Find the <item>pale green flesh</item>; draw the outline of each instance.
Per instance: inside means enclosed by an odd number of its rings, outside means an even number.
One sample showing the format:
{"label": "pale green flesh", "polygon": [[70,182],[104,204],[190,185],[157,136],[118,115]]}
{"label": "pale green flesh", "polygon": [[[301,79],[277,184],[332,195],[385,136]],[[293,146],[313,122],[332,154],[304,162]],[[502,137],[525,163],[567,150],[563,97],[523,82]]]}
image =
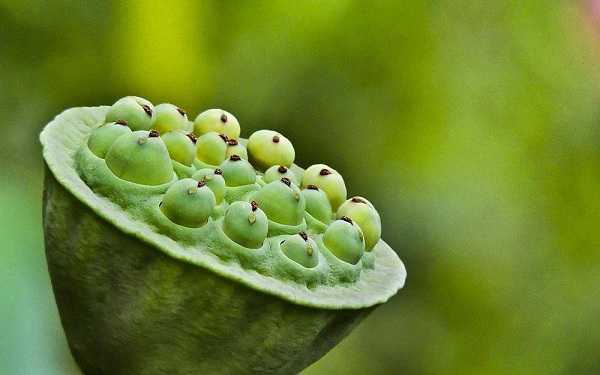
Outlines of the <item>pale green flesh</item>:
{"label": "pale green flesh", "polygon": [[[124,233],[135,237],[151,246],[147,251],[160,251],[175,259],[197,266],[261,292],[276,296],[299,305],[327,309],[361,309],[385,302],[403,286],[406,274],[403,264],[394,252],[382,241],[356,266],[345,264],[322,248],[319,266],[311,273],[285,257],[276,246],[271,246],[278,237],[272,238],[260,249],[246,249],[228,240],[219,228],[219,220],[214,220],[202,228],[192,229],[176,226],[161,215],[157,205],[168,184],[152,187],[133,184],[115,178],[112,183],[117,184],[122,190],[113,190],[107,179],[102,180],[103,160],[94,156],[84,145],[92,128],[102,121],[108,107],[76,108],[65,111],[46,127],[40,136],[44,149],[44,158],[49,169],[58,182],[69,192],[97,215]],[[96,193],[82,180],[75,167],[77,154],[90,163],[82,163],[82,173]],[[100,195],[110,196],[110,200]]]}

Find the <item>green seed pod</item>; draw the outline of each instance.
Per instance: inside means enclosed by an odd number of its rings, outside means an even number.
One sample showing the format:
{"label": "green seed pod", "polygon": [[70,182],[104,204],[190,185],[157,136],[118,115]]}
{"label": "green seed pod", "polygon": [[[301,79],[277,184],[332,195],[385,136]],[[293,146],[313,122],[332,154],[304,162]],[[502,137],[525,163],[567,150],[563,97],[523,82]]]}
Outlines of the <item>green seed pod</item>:
{"label": "green seed pod", "polygon": [[235,139],[239,138],[240,132],[240,126],[238,120],[229,112],[219,109],[209,109],[199,114],[194,121],[194,133],[198,136],[200,136],[210,132],[215,132],[221,134],[225,134],[227,137]]}
{"label": "green seed pod", "polygon": [[174,173],[168,151],[158,132],[154,131],[137,131],[123,135],[117,139],[109,149],[106,155],[106,164],[117,177],[132,182],[144,185],[158,185],[166,183],[173,179]]}
{"label": "green seed pod", "polygon": [[123,120],[119,120],[115,122],[105,124],[93,130],[88,141],[88,146],[93,153],[100,158],[104,158],[108,150],[117,138],[126,133],[131,133],[131,129],[127,126],[127,122]]}
{"label": "green seed pod", "polygon": [[335,256],[344,261],[355,265],[361,258],[365,249],[365,245],[362,230],[347,217],[342,217],[342,219],[334,221],[327,229],[323,235],[323,243]]}
{"label": "green seed pod", "polygon": [[168,150],[171,159],[188,166],[192,165],[196,152],[196,145],[195,147],[196,140],[195,136],[192,134],[187,135],[179,131],[171,131],[161,136]]}
{"label": "green seed pod", "polygon": [[193,174],[192,178],[198,181],[203,181],[213,192],[215,196],[217,204],[221,204],[224,198],[225,194],[225,181],[223,177],[223,173],[221,169],[204,168],[197,171]]}
{"label": "green seed pod", "polygon": [[312,216],[323,223],[328,224],[331,220],[333,214],[331,206],[326,194],[315,185],[308,185],[302,192],[306,202],[306,211]]}
{"label": "green seed pod", "polygon": [[120,99],[112,105],[106,114],[105,118],[105,122],[115,122],[121,120],[126,121],[129,127],[134,131],[141,130],[149,130],[153,119],[154,107],[151,102],[143,98],[134,96],[128,96]]}
{"label": "green seed pod", "polygon": [[291,225],[297,225],[301,223],[303,219],[305,210],[305,200],[299,189],[296,185],[292,184],[290,180],[286,178],[282,178],[281,180],[272,182],[264,186],[254,194],[253,198],[266,214],[269,219],[280,224]]}
{"label": "green seed pod", "polygon": [[167,103],[163,103],[155,106],[155,113],[153,118],[151,127],[163,134],[173,131],[186,131],[188,124],[187,114],[184,110],[172,104]]}
{"label": "green seed pod", "polygon": [[293,164],[295,157],[295,152],[293,146],[289,140],[279,133],[271,130],[260,130],[253,133],[248,140],[247,148],[250,162],[259,169],[263,171],[274,165],[281,165],[289,167]]}
{"label": "green seed pod", "polygon": [[232,187],[246,185],[255,183],[256,179],[256,172],[250,163],[236,155],[232,155],[220,165],[226,185]]}
{"label": "green seed pod", "polygon": [[186,178],[173,183],[166,192],[160,205],[161,211],[173,222],[182,226],[196,228],[206,224],[215,207],[216,203],[215,196],[205,183],[201,181],[199,182],[190,178]]}
{"label": "green seed pod", "polygon": [[225,160],[227,147],[227,137],[214,132],[210,132],[198,137],[196,144],[196,158],[205,163],[211,165],[220,165]]}
{"label": "green seed pod", "polygon": [[226,157],[229,157],[233,155],[237,155],[241,157],[243,159],[248,160],[248,156],[246,147],[240,143],[235,139],[231,138],[227,140],[228,145],[226,153]]}
{"label": "green seed pod", "polygon": [[250,203],[242,201],[236,201],[227,208],[223,222],[223,230],[227,236],[235,242],[243,246],[250,248],[257,248],[261,247],[268,234],[268,221],[265,214],[257,205],[254,201]]}
{"label": "green seed pod", "polygon": [[371,203],[365,198],[357,196],[349,199],[340,206],[337,211],[336,217],[340,218],[345,216],[351,218],[361,229],[364,235],[366,251],[369,251],[378,243],[381,237],[381,222],[380,215]]}
{"label": "green seed pod", "polygon": [[318,246],[305,232],[301,232],[298,234],[288,236],[285,240],[281,242],[280,247],[283,253],[289,258],[307,268],[313,268],[317,266],[319,261],[318,256]]}
{"label": "green seed pod", "polygon": [[290,169],[284,166],[278,165],[274,165],[267,169],[264,174],[263,179],[264,182],[268,183],[279,180],[284,177],[290,179],[291,182],[299,186],[299,183],[297,177]]}
{"label": "green seed pod", "polygon": [[346,200],[347,192],[343,177],[335,170],[324,164],[318,164],[308,167],[304,173],[302,180],[302,187],[305,187],[309,185],[314,185],[325,192],[329,199],[333,210],[335,210]]}

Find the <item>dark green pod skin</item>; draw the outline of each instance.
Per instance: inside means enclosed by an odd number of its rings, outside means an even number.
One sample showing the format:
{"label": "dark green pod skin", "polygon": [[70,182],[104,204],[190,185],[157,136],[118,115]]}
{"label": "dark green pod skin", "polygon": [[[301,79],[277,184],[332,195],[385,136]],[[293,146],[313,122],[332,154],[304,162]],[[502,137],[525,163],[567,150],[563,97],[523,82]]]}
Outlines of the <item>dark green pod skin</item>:
{"label": "dark green pod skin", "polygon": [[[219,230],[219,222],[211,220],[202,228],[178,228],[178,234],[202,233],[202,242],[194,249],[184,241],[174,241],[164,234],[139,223],[120,208],[127,200],[124,191],[112,197],[112,203],[90,189],[86,182],[96,184],[103,181],[83,181],[81,177],[103,165],[105,176],[112,176],[103,161],[88,150],[83,155],[79,151],[95,125],[102,121],[108,107],[70,109],[60,115],[46,127],[40,136],[47,168],[44,189],[43,216],[46,256],[60,316],[73,356],[85,374],[296,374],[321,357],[347,335],[356,324],[380,304],[385,302],[403,286],[406,275],[401,260],[382,240],[354,266],[338,260],[328,251],[319,252],[319,265],[306,270],[279,252],[266,257],[278,265],[255,271],[245,267],[284,238],[276,237],[267,239],[271,245],[252,250],[221,239],[226,236]],[[147,192],[130,209],[145,204],[152,205],[159,215],[158,200],[171,184],[144,186],[113,178],[128,191]],[[94,162],[82,170],[73,168],[75,160],[82,155]],[[351,288],[337,282],[326,284],[333,279],[355,282]],[[324,280],[319,275],[324,269],[331,270]],[[232,256],[238,263],[231,257],[225,262],[215,256]],[[276,270],[278,274],[266,275],[270,270]]]}

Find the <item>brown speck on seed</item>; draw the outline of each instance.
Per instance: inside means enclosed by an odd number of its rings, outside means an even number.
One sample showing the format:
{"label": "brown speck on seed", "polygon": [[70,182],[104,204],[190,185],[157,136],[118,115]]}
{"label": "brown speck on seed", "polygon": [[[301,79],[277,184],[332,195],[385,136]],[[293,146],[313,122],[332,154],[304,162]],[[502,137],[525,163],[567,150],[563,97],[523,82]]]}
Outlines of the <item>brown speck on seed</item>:
{"label": "brown speck on seed", "polygon": [[182,116],[186,116],[186,111],[184,109],[177,107],[177,110]]}
{"label": "brown speck on seed", "polygon": [[302,231],[298,233],[300,236],[304,241],[308,241],[308,236],[306,232]]}
{"label": "brown speck on seed", "polygon": [[149,137],[159,137],[160,135],[159,131],[155,130],[151,130],[149,133]]}
{"label": "brown speck on seed", "polygon": [[291,182],[289,178],[285,177],[283,177],[282,179],[281,177],[281,182],[287,185],[287,186],[291,186]]}
{"label": "brown speck on seed", "polygon": [[195,144],[197,142],[197,138],[196,137],[193,133],[189,133],[185,135],[191,140],[191,142]]}
{"label": "brown speck on seed", "polygon": [[227,115],[224,113],[223,113],[220,118],[221,122],[226,123],[227,123],[228,119]]}
{"label": "brown speck on seed", "polygon": [[149,105],[144,104],[142,105],[141,105],[143,109],[148,116],[152,116],[152,110]]}
{"label": "brown speck on seed", "polygon": [[319,174],[322,176],[324,176],[332,174],[332,172],[328,169],[324,168],[320,170]]}
{"label": "brown speck on seed", "polygon": [[224,134],[219,134],[219,135],[224,142],[228,142],[228,137]]}
{"label": "brown speck on seed", "polygon": [[218,169],[215,169],[214,174],[217,175],[222,175],[223,173],[223,172],[220,168],[216,168]]}
{"label": "brown speck on seed", "polygon": [[199,188],[203,187],[207,184],[206,183],[204,180],[200,180],[199,182],[198,180],[197,187]]}
{"label": "brown speck on seed", "polygon": [[284,244],[284,243],[287,241],[283,240],[280,242],[280,246]]}
{"label": "brown speck on seed", "polygon": [[273,143],[279,143],[280,139],[281,138],[277,135],[274,135],[272,139]]}
{"label": "brown speck on seed", "polygon": [[317,186],[313,184],[310,184],[306,186],[307,189],[314,190],[319,190],[318,186]]}
{"label": "brown speck on seed", "polygon": [[240,161],[241,159],[241,157],[235,154],[231,155],[229,159],[232,161]]}
{"label": "brown speck on seed", "polygon": [[366,204],[367,202],[363,199],[359,197],[353,197],[351,200],[351,202],[356,203],[361,203]]}
{"label": "brown speck on seed", "polygon": [[341,219],[342,220],[347,222],[351,224],[353,224],[353,223],[352,219],[346,216],[342,216]]}
{"label": "brown speck on seed", "polygon": [[235,139],[228,139],[228,141],[227,142],[229,146],[234,146],[238,145],[238,141]]}
{"label": "brown speck on seed", "polygon": [[252,211],[256,211],[258,209],[258,205],[256,201],[252,201],[251,203],[251,207]]}
{"label": "brown speck on seed", "polygon": [[286,173],[288,169],[284,166],[279,166],[278,171],[278,172],[282,174]]}
{"label": "brown speck on seed", "polygon": [[127,126],[128,124],[129,123],[125,120],[118,120],[114,122],[117,124]]}
{"label": "brown speck on seed", "polygon": [[159,204],[159,207],[161,207],[163,203],[162,200]]}

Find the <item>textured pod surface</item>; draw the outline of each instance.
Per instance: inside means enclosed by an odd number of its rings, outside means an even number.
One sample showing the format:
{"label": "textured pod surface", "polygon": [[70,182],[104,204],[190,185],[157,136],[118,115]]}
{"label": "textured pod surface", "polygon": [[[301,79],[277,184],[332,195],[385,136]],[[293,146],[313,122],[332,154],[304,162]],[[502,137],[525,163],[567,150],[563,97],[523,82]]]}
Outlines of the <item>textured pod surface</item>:
{"label": "textured pod surface", "polygon": [[[354,325],[378,304],[386,301],[402,287],[406,274],[398,256],[381,240],[373,250],[372,264],[356,279],[353,269],[335,268],[339,280],[353,280],[352,286],[320,284],[310,280],[300,282],[301,277],[313,277],[297,273],[294,261],[279,268],[281,273],[275,277],[244,268],[245,254],[237,262],[214,255],[225,249],[233,252],[235,247],[218,238],[217,224],[210,222],[206,227],[206,244],[193,248],[137,222],[115,203],[93,192],[82,180],[75,169],[75,158],[80,145],[103,117],[107,107],[71,109],[63,113],[47,126],[41,136],[47,167],[44,206],[44,224],[47,258],[61,318],[74,356],[85,372],[91,374],[249,373],[296,373],[323,355],[349,332]],[[337,262],[334,256],[324,252],[318,265]],[[264,251],[272,251],[273,258],[285,258],[277,248],[266,246]],[[164,193],[169,184],[151,188]]]}

